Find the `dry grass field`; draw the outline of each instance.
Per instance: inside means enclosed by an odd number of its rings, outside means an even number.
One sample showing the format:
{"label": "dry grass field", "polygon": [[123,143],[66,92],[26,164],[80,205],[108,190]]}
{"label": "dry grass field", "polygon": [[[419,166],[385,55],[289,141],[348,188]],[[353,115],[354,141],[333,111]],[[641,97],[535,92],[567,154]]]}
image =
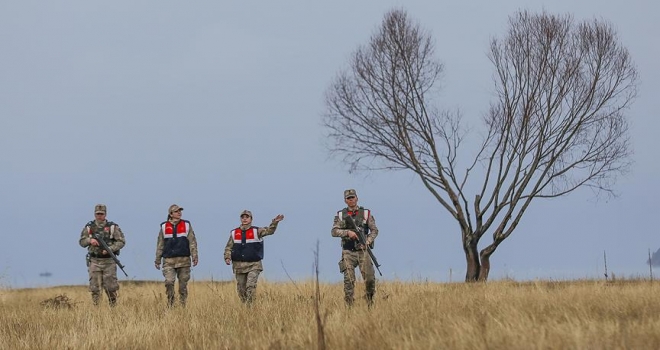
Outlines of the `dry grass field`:
{"label": "dry grass field", "polygon": [[[338,284],[321,284],[320,310],[326,349],[660,349],[660,284],[656,282],[630,280],[613,282],[595,281],[554,282],[550,281],[526,282],[496,281],[485,284],[389,282],[380,284],[376,305],[370,310],[361,298],[351,310],[344,307],[342,286]],[[314,299],[314,282],[276,283],[260,281],[257,302],[249,308],[239,302],[232,282],[191,282],[188,307],[165,308],[163,284],[122,282],[118,307],[111,309],[107,303],[95,308],[84,285],[20,290],[0,289],[0,349],[316,349],[325,344],[319,342]],[[43,301],[65,294],[61,304],[44,305]],[[364,293],[361,283],[357,293]]]}

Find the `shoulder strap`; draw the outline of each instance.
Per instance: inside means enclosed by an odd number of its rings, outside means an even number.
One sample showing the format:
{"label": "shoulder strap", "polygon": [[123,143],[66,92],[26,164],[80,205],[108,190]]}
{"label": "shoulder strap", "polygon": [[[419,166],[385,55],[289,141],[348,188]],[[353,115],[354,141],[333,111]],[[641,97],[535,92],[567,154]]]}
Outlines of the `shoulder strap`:
{"label": "shoulder strap", "polygon": [[105,226],[110,228],[110,232],[111,238],[114,233],[117,225],[117,224],[111,221],[107,221]]}
{"label": "shoulder strap", "polygon": [[360,211],[362,211],[362,217],[364,218],[364,222],[365,224],[367,223],[370,216],[370,210],[365,208],[360,207]]}

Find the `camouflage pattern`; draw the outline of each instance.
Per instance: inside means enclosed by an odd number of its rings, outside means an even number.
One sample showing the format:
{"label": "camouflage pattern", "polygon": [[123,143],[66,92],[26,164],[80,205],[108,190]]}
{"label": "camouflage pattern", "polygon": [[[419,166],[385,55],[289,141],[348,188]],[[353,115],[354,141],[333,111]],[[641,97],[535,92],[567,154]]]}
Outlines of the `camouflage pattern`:
{"label": "camouflage pattern", "polygon": [[97,204],[95,207],[95,214],[98,213],[102,213],[106,214],[107,212],[107,207],[103,204]]}
{"label": "camouflage pattern", "polygon": [[[117,268],[116,264],[112,258],[100,258],[94,257],[102,254],[103,248],[99,246],[94,246],[90,244],[90,237],[88,228],[86,225],[81,232],[79,242],[80,246],[88,249],[88,254],[93,255],[89,260],[88,270],[89,278],[89,289],[92,295],[92,299],[95,304],[98,304],[101,288],[106,292],[111,306],[116,303],[119,286],[116,273]],[[125,238],[123,233],[120,228],[116,223],[112,227],[107,227],[108,220],[95,220],[90,223],[90,229],[100,233],[112,251],[117,252],[125,246]],[[95,212],[105,212],[105,205],[96,205]]]}
{"label": "camouflage pattern", "polygon": [[[103,238],[113,252],[118,252],[125,244],[125,238],[123,233],[118,225],[114,222],[114,228],[107,228],[106,226],[107,220],[99,221],[95,220],[90,224],[92,224],[91,228],[101,233]],[[101,255],[104,249],[100,246],[94,246],[89,243],[91,238],[86,225],[81,232],[79,243],[81,246],[88,249],[88,253],[92,255]]]}
{"label": "camouflage pattern", "polygon": [[240,216],[247,215],[250,217],[252,217],[252,215],[251,211],[247,210],[243,210],[240,214]]}
{"label": "camouflage pattern", "polygon": [[[262,261],[250,262],[236,261],[232,261],[232,270],[236,277],[237,285],[237,291],[242,302],[249,302],[254,301],[258,277],[263,268]],[[259,238],[274,234],[278,226],[278,222],[274,221],[267,227],[257,227],[257,234]],[[224,260],[231,259],[231,254],[234,243],[233,237],[231,234],[224,250]],[[238,227],[243,230],[247,230],[251,226],[244,226],[242,225]],[[251,212],[246,210],[241,213],[241,215],[246,214],[251,216]]]}
{"label": "camouflage pattern", "polygon": [[262,270],[252,270],[246,273],[236,273],[237,289],[238,294],[241,301],[245,303],[252,303],[255,299],[258,277]]}
{"label": "camouflage pattern", "polygon": [[[342,259],[339,263],[340,270],[344,275],[344,288],[345,300],[348,305],[352,305],[354,300],[355,272],[355,268],[359,267],[362,276],[365,282],[365,295],[368,305],[371,305],[376,291],[376,282],[374,266],[366,250],[359,250],[355,251],[342,249]],[[342,239],[341,245],[343,248],[345,240],[350,240],[348,233],[352,229],[347,229],[346,220],[340,220],[338,215],[335,214],[331,235]],[[378,229],[373,215],[371,211],[367,223],[369,230],[366,240],[367,245],[372,246],[378,234]],[[344,190],[344,197],[357,196],[354,189]],[[364,218],[355,217],[356,224],[361,225]],[[353,208],[346,208],[350,211],[355,211],[361,208],[357,206]]]}
{"label": "camouflage pattern", "polygon": [[344,276],[344,286],[345,300],[347,304],[352,305],[354,298],[354,288],[356,279],[355,274],[355,268],[359,267],[362,277],[365,282],[366,295],[365,296],[368,303],[372,303],[375,292],[376,283],[374,267],[372,262],[366,250],[353,251],[347,250],[342,250],[342,259],[340,262],[340,272],[343,272]]}
{"label": "camouflage pattern", "polygon": [[[175,282],[177,278],[179,282],[179,300],[183,306],[186,304],[188,293],[187,284],[190,279],[191,268],[192,264],[191,261],[198,262],[198,248],[195,234],[191,223],[190,230],[187,236],[188,239],[191,256],[164,258],[162,256],[165,243],[164,240],[164,234],[161,227],[158,236],[155,263],[158,267],[162,264],[162,272],[165,279],[165,288],[169,306],[173,305],[175,301]],[[171,208],[176,207],[170,212],[180,209],[184,209],[172,204]],[[180,220],[169,220],[172,224],[176,225]]]}
{"label": "camouflage pattern", "polygon": [[[335,214],[333,225],[331,233],[333,237],[340,237],[344,240],[349,240],[348,233],[352,229],[347,229],[346,220],[340,220],[338,216]],[[375,220],[373,213],[370,212],[369,220],[368,218],[367,223],[368,228],[369,226],[369,233],[367,236],[367,244],[372,245],[378,235],[378,229],[376,225]],[[361,225],[364,218],[354,217],[356,224]],[[359,209],[359,207],[354,208],[347,208],[352,211]],[[341,242],[343,247],[343,242]]]}
{"label": "camouflage pattern", "polygon": [[250,262],[236,261],[232,261],[232,270],[234,274],[245,273],[247,273],[253,271],[263,271],[263,266],[262,261]]}
{"label": "camouflage pattern", "polygon": [[105,292],[111,305],[116,304],[117,294],[119,287],[117,276],[117,268],[116,264],[112,258],[91,258],[88,270],[89,274],[89,290],[92,295],[92,299],[95,305],[99,305],[98,304],[102,287]]}
{"label": "camouflage pattern", "polygon": [[165,278],[165,283],[166,293],[168,300],[168,305],[173,305],[175,300],[175,281],[178,277],[179,285],[179,300],[182,305],[185,305],[187,300],[188,295],[187,284],[190,279],[191,266],[189,262],[191,258],[187,258],[188,262],[188,266],[179,266],[176,260],[182,257],[176,258],[166,258],[162,268],[163,275]]}

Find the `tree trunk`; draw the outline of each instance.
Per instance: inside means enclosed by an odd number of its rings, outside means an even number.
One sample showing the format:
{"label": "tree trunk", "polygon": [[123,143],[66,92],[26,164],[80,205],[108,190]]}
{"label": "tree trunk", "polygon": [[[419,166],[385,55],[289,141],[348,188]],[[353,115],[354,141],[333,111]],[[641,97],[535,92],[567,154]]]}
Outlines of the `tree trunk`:
{"label": "tree trunk", "polygon": [[466,239],[468,240],[464,240],[464,249],[466,257],[467,267],[465,281],[468,282],[473,282],[477,281],[480,275],[481,266],[478,253],[477,246],[477,242],[475,242],[471,239]]}
{"label": "tree trunk", "polygon": [[481,267],[479,271],[478,281],[482,282],[486,282],[487,281],[490,270],[490,255],[492,254],[483,254],[481,257]]}
{"label": "tree trunk", "polygon": [[[490,269],[490,256],[494,253],[498,246],[503,240],[503,238],[496,238],[494,242],[482,250],[480,253],[481,268],[479,272],[478,280],[483,282],[487,281],[489,275]],[[499,232],[496,236],[500,237]]]}

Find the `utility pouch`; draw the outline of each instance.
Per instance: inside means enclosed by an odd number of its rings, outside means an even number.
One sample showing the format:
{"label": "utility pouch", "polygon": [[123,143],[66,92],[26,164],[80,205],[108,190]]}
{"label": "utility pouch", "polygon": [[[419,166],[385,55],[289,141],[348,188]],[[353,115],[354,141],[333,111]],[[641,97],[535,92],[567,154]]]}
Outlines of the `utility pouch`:
{"label": "utility pouch", "polygon": [[87,253],[86,256],[86,266],[89,267],[91,263],[91,258],[89,253]]}
{"label": "utility pouch", "polygon": [[339,264],[339,269],[340,273],[343,273],[346,269],[346,267],[344,263],[343,259],[339,261],[338,266]]}

